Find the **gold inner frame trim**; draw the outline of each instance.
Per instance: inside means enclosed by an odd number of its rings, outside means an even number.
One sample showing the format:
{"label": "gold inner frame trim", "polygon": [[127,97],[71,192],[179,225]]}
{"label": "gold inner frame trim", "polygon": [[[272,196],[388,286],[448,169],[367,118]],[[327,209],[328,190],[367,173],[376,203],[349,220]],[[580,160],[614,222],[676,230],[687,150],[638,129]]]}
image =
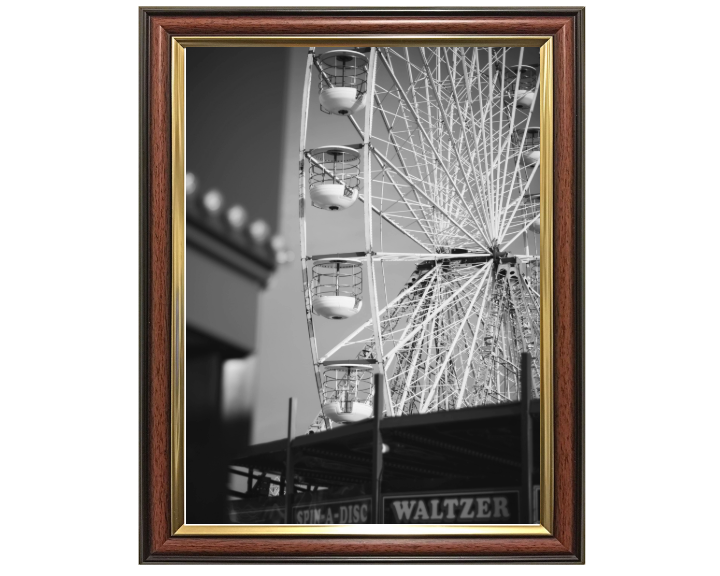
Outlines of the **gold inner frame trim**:
{"label": "gold inner frame trim", "polygon": [[184,450],[185,440],[185,403],[184,399],[185,383],[185,49],[179,42],[172,42],[171,85],[172,109],[171,113],[172,129],[171,139],[172,145],[172,212],[171,216],[172,228],[172,268],[171,375],[171,413],[170,417],[171,457],[170,471],[171,515],[171,530],[175,533],[184,523],[185,496],[184,492],[185,482]]}
{"label": "gold inner frame trim", "polygon": [[[172,208],[171,435],[170,491],[171,495],[170,511],[172,536],[384,536],[550,536],[553,532],[554,486],[553,401],[553,91],[553,37],[513,35],[504,36],[400,35],[362,35],[358,36],[197,36],[175,37],[171,40]],[[373,525],[213,525],[184,524],[185,492],[184,452],[185,436],[185,345],[185,49],[189,47],[272,47],[396,46],[540,47],[540,55],[540,222],[541,325],[540,332],[541,388],[540,411],[540,524],[492,525],[377,524]]]}

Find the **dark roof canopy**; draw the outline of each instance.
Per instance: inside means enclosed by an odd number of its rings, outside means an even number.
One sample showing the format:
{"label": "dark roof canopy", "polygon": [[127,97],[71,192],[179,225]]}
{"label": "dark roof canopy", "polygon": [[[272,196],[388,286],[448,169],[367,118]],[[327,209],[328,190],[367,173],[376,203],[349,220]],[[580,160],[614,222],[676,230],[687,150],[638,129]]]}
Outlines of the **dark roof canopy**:
{"label": "dark roof canopy", "polygon": [[[504,404],[425,414],[386,418],[381,423],[382,440],[390,449],[385,455],[382,482],[384,492],[519,486],[521,465],[520,448],[520,403]],[[371,470],[372,422],[368,420],[319,433],[297,437],[293,442],[296,482],[314,487],[341,488],[349,486],[369,486]],[[283,475],[285,468],[287,440],[278,440],[251,447],[232,462],[236,465],[271,474]],[[537,482],[539,465],[539,402],[533,401],[530,408],[534,416],[534,475]]]}

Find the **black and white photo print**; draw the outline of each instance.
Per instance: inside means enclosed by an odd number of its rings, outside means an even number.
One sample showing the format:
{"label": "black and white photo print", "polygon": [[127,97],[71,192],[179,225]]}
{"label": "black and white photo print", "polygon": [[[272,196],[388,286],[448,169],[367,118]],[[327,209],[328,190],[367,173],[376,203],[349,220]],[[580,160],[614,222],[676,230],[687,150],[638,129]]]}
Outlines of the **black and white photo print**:
{"label": "black and white photo print", "polygon": [[186,54],[186,489],[186,519],[189,524],[529,524],[538,523],[540,472],[541,314],[540,49],[529,47],[393,47],[188,47]]}

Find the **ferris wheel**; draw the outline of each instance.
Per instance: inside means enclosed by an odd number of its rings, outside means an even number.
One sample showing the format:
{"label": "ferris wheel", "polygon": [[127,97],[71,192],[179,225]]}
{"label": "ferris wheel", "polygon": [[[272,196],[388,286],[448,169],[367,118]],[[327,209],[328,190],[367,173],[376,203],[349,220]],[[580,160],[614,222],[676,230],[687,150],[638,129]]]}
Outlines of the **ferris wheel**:
{"label": "ferris wheel", "polygon": [[[383,372],[386,416],[394,416],[517,401],[520,393],[520,354],[526,350],[532,357],[532,397],[539,397],[540,289],[539,258],[540,205],[539,200],[539,71],[537,52],[527,48],[385,48],[309,51],[306,64],[300,147],[300,215],[302,275],[309,335],[321,411],[310,430],[317,431],[372,416],[372,372]],[[348,211],[363,221],[365,241],[355,252],[332,254],[333,238],[327,238],[327,253],[307,254],[309,236],[322,238],[323,232],[307,224],[309,210]],[[355,139],[307,149],[308,133],[318,127],[310,121],[309,106],[319,104],[323,123],[349,123]],[[344,336],[320,350],[316,335],[332,322],[354,323]],[[402,264],[411,271],[399,290],[388,281],[391,269]]]}

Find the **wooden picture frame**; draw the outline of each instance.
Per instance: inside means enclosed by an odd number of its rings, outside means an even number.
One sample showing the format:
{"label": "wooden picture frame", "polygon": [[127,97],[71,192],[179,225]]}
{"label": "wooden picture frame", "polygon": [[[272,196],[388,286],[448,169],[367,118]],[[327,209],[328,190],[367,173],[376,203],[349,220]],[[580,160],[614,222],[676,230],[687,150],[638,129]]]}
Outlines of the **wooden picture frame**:
{"label": "wooden picture frame", "polygon": [[[140,338],[140,562],[356,562],[375,561],[414,562],[583,562],[583,373],[584,369],[583,334],[583,196],[584,192],[583,95],[584,10],[580,8],[503,9],[345,9],[214,9],[140,8],[140,275],[141,279]],[[173,96],[172,67],[178,37],[219,36],[334,36],[339,32],[355,36],[539,36],[552,38],[553,165],[552,178],[552,392],[552,476],[550,522],[544,531],[454,535],[416,531],[394,535],[354,534],[301,535],[260,533],[237,536],[184,533],[172,495],[177,462],[181,459],[172,416],[182,398],[171,387],[181,369],[173,363],[174,327],[173,303],[178,303],[178,259],[183,257],[173,250],[173,178],[172,159],[178,136],[173,127]]]}

